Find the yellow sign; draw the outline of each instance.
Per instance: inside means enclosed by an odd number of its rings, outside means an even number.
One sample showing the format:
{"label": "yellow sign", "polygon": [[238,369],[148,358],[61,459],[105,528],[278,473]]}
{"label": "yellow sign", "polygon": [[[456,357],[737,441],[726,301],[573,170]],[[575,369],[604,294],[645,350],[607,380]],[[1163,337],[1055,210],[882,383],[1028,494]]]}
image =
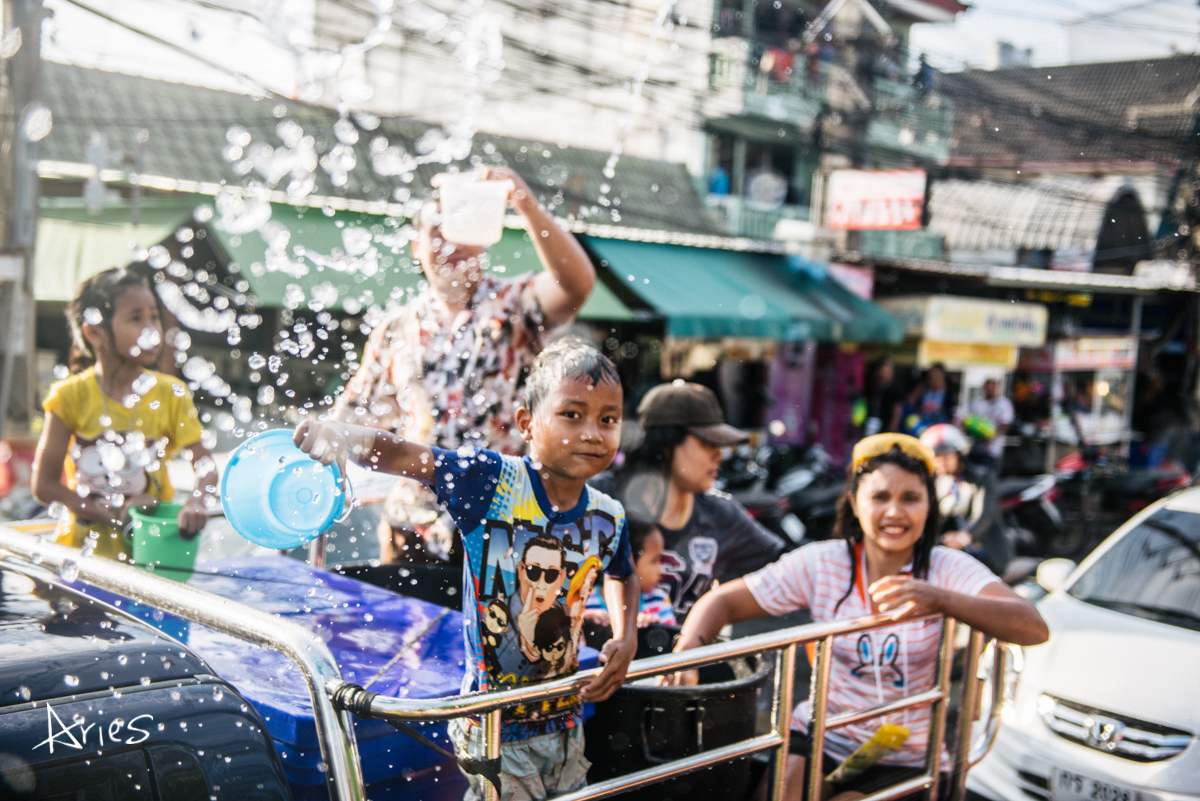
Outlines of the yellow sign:
{"label": "yellow sign", "polygon": [[880,306],[905,324],[908,335],[941,342],[975,343],[989,345],[1040,347],[1045,341],[1049,313],[1044,305],[1031,303],[1018,303],[966,297],[933,295],[881,299],[877,301]]}
{"label": "yellow sign", "polygon": [[918,365],[924,368],[939,362],[950,367],[981,366],[992,366],[1010,370],[1014,368],[1017,362],[1018,348],[1010,345],[994,345],[975,343],[963,343],[943,342],[925,339],[920,342],[918,349]]}

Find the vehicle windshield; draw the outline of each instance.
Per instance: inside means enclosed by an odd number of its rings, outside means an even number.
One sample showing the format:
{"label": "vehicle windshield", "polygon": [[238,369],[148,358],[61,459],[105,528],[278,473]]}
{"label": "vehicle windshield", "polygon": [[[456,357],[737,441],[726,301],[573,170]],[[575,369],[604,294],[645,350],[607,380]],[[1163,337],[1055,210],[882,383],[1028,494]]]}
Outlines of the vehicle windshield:
{"label": "vehicle windshield", "polygon": [[1163,509],[1148,518],[1124,536],[1072,585],[1068,593],[1079,600],[1132,615],[1200,632],[1200,514]]}

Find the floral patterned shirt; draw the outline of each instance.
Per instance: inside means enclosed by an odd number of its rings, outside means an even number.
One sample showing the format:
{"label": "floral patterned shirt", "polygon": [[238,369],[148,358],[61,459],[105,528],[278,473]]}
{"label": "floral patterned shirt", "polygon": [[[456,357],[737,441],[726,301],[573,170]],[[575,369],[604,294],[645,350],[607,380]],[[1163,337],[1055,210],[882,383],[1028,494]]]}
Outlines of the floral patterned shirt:
{"label": "floral patterned shirt", "polygon": [[487,448],[508,454],[522,454],[525,447],[514,426],[518,387],[544,342],[544,315],[533,289],[536,273],[505,280],[485,274],[467,310],[455,321],[442,301],[428,286],[372,331],[359,369],[339,399],[339,407],[355,407],[354,421],[390,430],[413,442],[451,449],[463,446]]}

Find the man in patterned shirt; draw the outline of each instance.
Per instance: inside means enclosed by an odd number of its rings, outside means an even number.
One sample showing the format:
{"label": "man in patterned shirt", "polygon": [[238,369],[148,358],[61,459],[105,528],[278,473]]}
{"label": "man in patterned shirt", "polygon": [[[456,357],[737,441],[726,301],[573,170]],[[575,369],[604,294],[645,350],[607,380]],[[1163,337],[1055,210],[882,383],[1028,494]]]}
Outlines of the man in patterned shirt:
{"label": "man in patterned shirt", "polygon": [[[427,280],[415,297],[394,311],[371,333],[360,368],[337,400],[334,416],[343,421],[383,428],[414,442],[451,449],[463,446],[487,448],[515,456],[523,453],[523,442],[513,427],[518,386],[551,330],[572,321],[596,282],[593,266],[579,243],[540,205],[525,182],[511,168],[489,167],[479,170],[480,179],[513,181],[509,203],[523,218],[544,271],[503,280],[488,271],[486,248],[450,243],[441,236],[437,203],[428,203],[417,219],[418,237],[411,249]],[[427,552],[438,558],[453,557],[453,523],[438,508],[431,490],[417,482],[400,478],[388,498],[380,530],[381,562],[418,560]]]}

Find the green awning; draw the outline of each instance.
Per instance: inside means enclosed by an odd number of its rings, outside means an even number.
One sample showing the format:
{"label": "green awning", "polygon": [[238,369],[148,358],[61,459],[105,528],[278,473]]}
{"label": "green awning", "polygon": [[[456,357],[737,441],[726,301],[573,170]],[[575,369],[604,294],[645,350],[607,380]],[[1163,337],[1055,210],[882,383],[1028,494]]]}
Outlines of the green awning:
{"label": "green awning", "polygon": [[[249,283],[261,306],[268,308],[282,308],[290,293],[299,299],[295,286],[303,296],[302,304],[314,297],[325,299],[325,308],[344,312],[347,300],[354,300],[363,307],[401,299],[423,280],[423,274],[410,258],[408,246],[399,233],[406,220],[353,212],[334,212],[331,216],[318,209],[273,204],[270,223],[243,235],[231,235],[212,222],[208,226],[221,249]],[[518,275],[542,268],[527,231],[507,228],[500,242],[488,249],[493,271],[502,277]],[[633,315],[608,288],[599,283],[578,315],[582,319],[629,320]],[[348,251],[355,251],[356,240],[365,240],[368,234],[376,254],[374,262],[366,260],[353,269],[339,270]],[[375,266],[373,275],[364,274],[362,263]],[[277,246],[269,255],[266,234]]]}
{"label": "green awning", "polygon": [[81,281],[107,268],[127,265],[134,260],[135,251],[158,243],[170,236],[178,227],[189,219],[197,203],[191,198],[145,198],[140,202],[139,225],[131,224],[131,208],[128,202],[109,204],[99,214],[89,214],[81,198],[43,198],[40,205],[34,261],[34,298],[39,301],[69,301]]}
{"label": "green awning", "polygon": [[806,261],[795,255],[787,256],[788,270],[795,288],[829,315],[835,322],[835,341],[862,343],[872,342],[898,344],[905,340],[905,328],[903,322],[872,302],[855,294],[829,274],[824,264]]}
{"label": "green awning", "polygon": [[866,342],[871,341],[902,341],[903,327],[883,311],[849,292],[832,278],[789,267],[787,256],[589,237],[584,241],[600,259],[601,266],[666,318],[668,335],[683,338],[751,337],[792,341],[806,340]]}

